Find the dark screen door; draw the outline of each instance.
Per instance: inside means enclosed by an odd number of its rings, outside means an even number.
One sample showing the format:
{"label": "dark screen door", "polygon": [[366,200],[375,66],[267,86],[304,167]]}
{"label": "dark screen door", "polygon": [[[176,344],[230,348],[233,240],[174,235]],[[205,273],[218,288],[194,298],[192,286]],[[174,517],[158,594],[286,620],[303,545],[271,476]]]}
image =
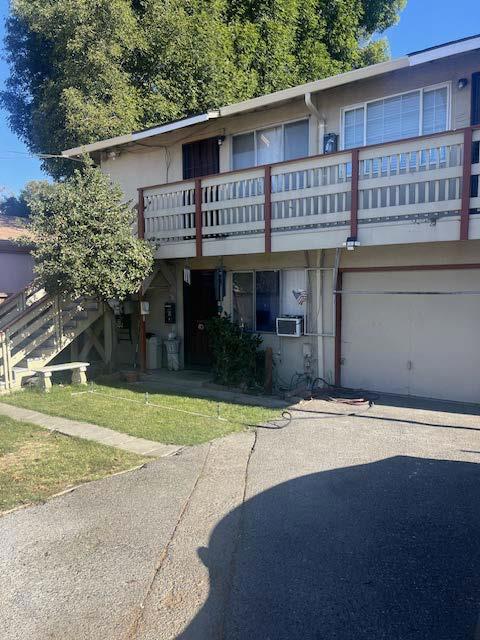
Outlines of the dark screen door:
{"label": "dark screen door", "polygon": [[471,121],[471,125],[476,125],[480,124],[480,72],[472,74],[472,98]]}
{"label": "dark screen door", "polygon": [[185,180],[212,174],[219,174],[219,150],[218,137],[216,137],[190,143],[183,145],[183,179]]}
{"label": "dark screen door", "polygon": [[185,347],[185,362],[187,366],[208,366],[211,362],[211,352],[206,327],[206,321],[217,314],[217,305],[214,286],[214,271],[206,270],[191,270],[191,284],[184,284],[184,315]]}

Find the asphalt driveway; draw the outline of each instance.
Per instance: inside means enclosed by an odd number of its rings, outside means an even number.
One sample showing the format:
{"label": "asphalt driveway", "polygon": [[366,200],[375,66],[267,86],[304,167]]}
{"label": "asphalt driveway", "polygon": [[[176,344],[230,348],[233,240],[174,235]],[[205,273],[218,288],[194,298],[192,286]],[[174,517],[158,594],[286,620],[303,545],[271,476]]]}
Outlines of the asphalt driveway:
{"label": "asphalt driveway", "polygon": [[320,413],[295,413],[294,421],[284,429],[236,434],[210,444],[188,449],[176,457],[153,462],[138,471],[91,484],[40,506],[15,512],[0,519],[0,626],[2,639],[43,640],[122,639],[243,640],[324,639],[479,640],[480,597],[480,417],[442,404],[436,412],[428,405],[415,408],[378,405],[369,410],[317,402],[302,408]]}

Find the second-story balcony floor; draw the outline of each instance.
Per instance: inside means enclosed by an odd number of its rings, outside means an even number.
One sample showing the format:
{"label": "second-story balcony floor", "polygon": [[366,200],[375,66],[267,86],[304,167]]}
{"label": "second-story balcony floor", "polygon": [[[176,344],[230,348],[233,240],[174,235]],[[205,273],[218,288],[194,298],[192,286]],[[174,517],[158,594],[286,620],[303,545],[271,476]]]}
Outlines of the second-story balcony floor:
{"label": "second-story balcony floor", "polygon": [[211,256],[341,247],[349,237],[356,238],[361,245],[396,244],[480,238],[479,148],[480,144],[480,127],[471,128],[258,167],[163,185],[139,189],[139,231],[155,248],[157,258],[175,258],[207,255]]}

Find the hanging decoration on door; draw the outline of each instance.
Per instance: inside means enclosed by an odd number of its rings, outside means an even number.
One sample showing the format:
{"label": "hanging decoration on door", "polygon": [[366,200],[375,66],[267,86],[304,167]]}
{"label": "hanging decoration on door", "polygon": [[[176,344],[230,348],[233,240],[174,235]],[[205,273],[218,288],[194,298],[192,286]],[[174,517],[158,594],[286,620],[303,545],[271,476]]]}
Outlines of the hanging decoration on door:
{"label": "hanging decoration on door", "polygon": [[293,289],[292,293],[296,301],[299,305],[303,305],[306,302],[307,298],[307,291],[302,289]]}
{"label": "hanging decoration on door", "polygon": [[191,283],[191,270],[188,266],[183,269],[183,279],[185,283],[190,285]]}

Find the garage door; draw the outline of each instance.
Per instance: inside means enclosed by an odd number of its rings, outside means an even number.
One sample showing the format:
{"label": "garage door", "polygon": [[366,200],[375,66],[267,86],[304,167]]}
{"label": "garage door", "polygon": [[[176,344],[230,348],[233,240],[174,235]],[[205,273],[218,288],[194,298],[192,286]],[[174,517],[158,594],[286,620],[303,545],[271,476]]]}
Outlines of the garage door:
{"label": "garage door", "polygon": [[350,295],[347,291],[480,291],[480,270],[444,270],[442,271],[357,273],[345,273],[343,277],[342,316],[342,385],[350,387],[376,390],[394,393],[480,403],[480,295]]}

